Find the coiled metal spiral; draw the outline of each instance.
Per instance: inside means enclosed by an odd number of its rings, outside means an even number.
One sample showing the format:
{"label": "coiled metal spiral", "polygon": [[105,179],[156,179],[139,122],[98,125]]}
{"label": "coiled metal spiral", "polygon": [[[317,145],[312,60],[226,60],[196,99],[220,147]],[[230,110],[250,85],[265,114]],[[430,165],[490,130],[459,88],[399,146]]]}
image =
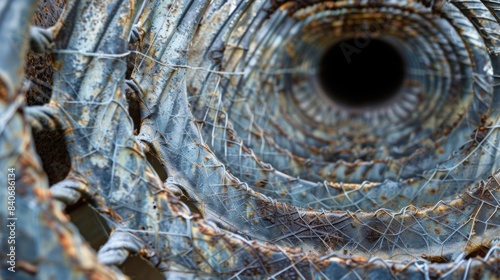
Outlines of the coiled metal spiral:
{"label": "coiled metal spiral", "polygon": [[[500,47],[500,0],[355,0],[335,1],[305,0],[220,0],[68,1],[59,21],[49,30],[31,29],[32,49],[49,52],[53,73],[48,104],[0,113],[10,129],[0,129],[2,174],[15,167],[21,180],[22,195],[27,204],[40,198],[46,202],[21,215],[45,215],[40,224],[60,240],[37,235],[40,225],[25,224],[19,239],[53,248],[44,251],[35,246],[21,248],[22,277],[55,277],[58,268],[75,277],[124,277],[115,267],[132,254],[149,260],[167,278],[278,278],[282,279],[449,278],[498,278],[500,241],[498,131],[500,100],[497,84]],[[113,232],[95,257],[90,249],[74,253],[82,242],[78,231],[55,234],[60,227],[73,229],[55,205],[70,205],[82,200],[93,206]],[[70,162],[67,172],[50,187],[32,146],[18,144],[31,142],[28,124],[37,133],[61,130]],[[25,58],[13,55],[28,43],[5,31],[1,36],[18,44],[18,48],[3,47],[0,56],[18,58],[14,64],[0,63],[1,95],[4,108],[23,107],[13,97],[21,91],[20,66]],[[27,31],[31,0],[1,5],[0,20],[17,11],[19,16],[0,21],[2,28],[18,26]],[[26,166],[38,171],[36,176],[26,171]],[[48,252],[61,257],[50,262]],[[1,277],[12,277],[5,269]],[[9,197],[2,189],[1,200]]]}

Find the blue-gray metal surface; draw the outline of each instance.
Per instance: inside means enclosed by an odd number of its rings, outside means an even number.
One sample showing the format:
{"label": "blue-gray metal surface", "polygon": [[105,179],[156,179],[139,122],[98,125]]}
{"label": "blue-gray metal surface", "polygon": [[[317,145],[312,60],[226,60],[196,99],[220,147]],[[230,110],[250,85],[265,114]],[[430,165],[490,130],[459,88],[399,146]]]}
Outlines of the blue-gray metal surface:
{"label": "blue-gray metal surface", "polygon": [[[20,122],[0,130],[2,174],[8,177],[8,168],[16,166],[19,189],[27,189],[22,205],[32,205],[31,209],[17,211],[20,223],[41,212],[50,216],[38,231],[26,222],[30,234],[16,236],[19,240],[52,245],[53,249],[45,251],[19,244],[19,269],[40,280],[54,276],[55,268],[62,272],[55,278],[88,277],[89,258],[95,275],[112,278],[123,277],[113,267],[124,262],[131,253],[150,260],[167,278],[241,278],[362,279],[499,278],[500,241],[498,131],[499,20],[500,1],[459,1],[391,0],[371,1],[205,0],[99,1],[68,1],[59,21],[51,29],[28,28],[30,1],[1,2],[0,16],[3,40],[17,43],[0,45],[2,119]],[[358,39],[383,38],[396,44],[407,61],[409,74],[397,101],[381,108],[349,109],[332,102],[316,87],[316,62],[333,41],[350,35]],[[21,88],[25,50],[30,36],[32,49],[51,53],[53,70],[50,103],[25,109],[28,119],[22,113],[23,104],[13,97],[26,89]],[[59,234],[53,226],[72,228],[53,205],[72,205],[83,198],[97,210],[113,231],[105,245],[95,255],[90,249],[74,250],[83,246],[80,235],[73,230]],[[32,143],[27,121],[35,132],[62,129],[71,167],[65,179],[52,185],[48,196],[47,183],[33,147],[18,150],[15,145]],[[129,109],[131,94],[139,105],[139,125],[135,125]],[[32,257],[49,253],[61,259],[49,264]],[[180,198],[183,194],[191,199],[199,213],[193,213]],[[145,154],[149,153],[162,164],[155,171]],[[9,17],[16,6],[27,11],[16,17]],[[6,246],[8,230],[1,228],[2,246]],[[12,277],[3,261],[1,277]],[[38,172],[34,179],[20,180],[31,173],[30,167]],[[16,27],[22,36],[14,36],[8,29]],[[127,59],[133,58],[133,70],[128,72]],[[0,209],[1,217],[8,217],[7,207]],[[0,194],[5,201],[10,195],[4,190]],[[168,174],[166,182],[159,178],[160,173]],[[33,204],[43,198],[45,203]]]}

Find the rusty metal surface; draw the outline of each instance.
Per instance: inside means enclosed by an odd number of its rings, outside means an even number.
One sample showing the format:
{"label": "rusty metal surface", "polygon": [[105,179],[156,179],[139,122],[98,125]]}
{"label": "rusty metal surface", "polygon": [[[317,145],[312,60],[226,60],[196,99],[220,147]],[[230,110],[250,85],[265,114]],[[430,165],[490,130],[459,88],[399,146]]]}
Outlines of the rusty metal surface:
{"label": "rusty metal surface", "polygon": [[24,99],[21,94],[22,74],[27,50],[29,19],[34,10],[33,1],[14,1],[0,4],[0,40],[11,44],[3,44],[0,48],[0,125],[0,164],[2,180],[2,187],[0,191],[0,199],[2,207],[0,214],[2,225],[0,230],[1,250],[0,278],[5,279],[85,279],[125,279],[122,273],[99,264],[95,253],[88,245],[58,206],[59,204],[51,199],[47,178],[41,167],[40,160],[35,151],[30,128],[23,111]]}
{"label": "rusty metal surface", "polygon": [[[25,222],[30,232],[16,237],[20,240],[46,243],[54,249],[38,252],[51,255],[50,264],[42,262],[30,273],[33,278],[46,278],[61,270],[56,279],[84,277],[121,277],[114,266],[123,263],[131,253],[149,260],[167,278],[197,278],[362,279],[499,278],[500,241],[498,132],[499,92],[496,86],[499,69],[499,26],[500,1],[373,1],[312,1],[105,0],[68,1],[60,18],[51,29],[31,29],[32,49],[49,52],[52,65],[50,103],[25,109],[29,119],[24,118],[14,94],[21,84],[26,50],[16,56],[11,53],[27,43],[26,35],[15,50],[4,44],[0,49],[5,119],[14,113],[19,123],[1,130],[3,174],[13,165],[19,166],[19,189],[25,189],[23,206],[44,201],[18,213],[20,220],[39,215],[48,215],[37,229]],[[332,38],[361,31],[398,39],[411,67],[402,102],[382,110],[349,111],[330,103],[315,91],[313,63]],[[26,120],[35,132],[60,130],[70,159],[70,170],[47,191],[47,181],[32,145],[17,151],[16,145],[32,143]],[[82,245],[82,239],[55,205],[71,205],[82,199],[98,211],[112,231],[107,243],[96,254]],[[28,31],[29,12],[18,21],[3,21]],[[30,5],[20,1],[2,5],[26,8]],[[187,206],[180,196],[187,196],[195,205]],[[157,159],[160,166],[152,168],[151,156]],[[8,279],[13,275],[3,269],[2,276]],[[12,35],[2,26],[2,36]],[[8,215],[4,206],[0,211],[3,218]]]}

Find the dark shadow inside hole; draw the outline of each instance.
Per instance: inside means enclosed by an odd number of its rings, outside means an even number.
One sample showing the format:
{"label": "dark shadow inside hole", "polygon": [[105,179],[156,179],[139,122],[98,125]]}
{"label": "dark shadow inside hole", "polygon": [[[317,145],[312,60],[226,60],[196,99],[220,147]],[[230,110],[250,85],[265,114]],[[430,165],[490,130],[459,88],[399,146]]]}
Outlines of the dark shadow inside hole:
{"label": "dark shadow inside hole", "polygon": [[43,168],[47,175],[49,180],[49,185],[52,185],[65,179],[69,172],[71,167],[71,160],[65,141],[63,130],[47,131],[38,132],[33,134],[34,141],[37,153],[40,157],[42,162]]}
{"label": "dark shadow inside hole", "polygon": [[[104,245],[108,241],[108,237],[110,233],[110,229],[106,222],[96,210],[88,205],[88,204],[85,200],[81,200],[73,205],[67,207],[66,211],[70,217],[71,221],[79,230],[81,234],[94,250],[98,251],[100,247]],[[129,256],[125,262],[119,266],[123,273],[130,277],[132,279],[154,279],[163,279],[161,273],[149,262],[138,256]]]}
{"label": "dark shadow inside hole", "polygon": [[79,230],[81,234],[85,239],[91,246],[91,247],[97,251],[100,247],[104,245],[108,239],[110,233],[110,229],[103,217],[83,199],[80,199],[77,203],[69,206],[65,208],[66,213],[70,216],[71,221]]}
{"label": "dark shadow inside hole", "polygon": [[380,39],[372,38],[357,39],[353,38],[345,40],[339,42],[325,52],[320,61],[319,70],[319,81],[321,86],[325,92],[334,102],[351,107],[357,108],[382,104],[394,97],[402,86],[405,78],[405,62],[399,51],[392,45]]}
{"label": "dark shadow inside hole", "polygon": [[146,153],[146,158],[158,175],[161,180],[164,181],[168,178],[168,175],[166,171],[165,170],[164,164],[162,164],[161,160],[156,154],[149,152]]}
{"label": "dark shadow inside hole", "polygon": [[[158,155],[155,154],[150,152],[146,152],[146,158],[153,168],[155,170],[162,181],[165,182],[168,177],[168,175],[165,169],[164,165]],[[194,199],[190,197],[188,193],[185,189],[181,189],[182,193],[179,198],[182,202],[186,204],[192,213],[196,213],[202,217],[204,216],[202,214],[198,208],[198,203]]]}
{"label": "dark shadow inside hole", "polygon": [[133,88],[127,87],[126,92],[126,98],[129,106],[128,107],[128,111],[129,115],[132,119],[134,128],[134,132],[133,130],[134,135],[138,135],[140,131],[141,122],[140,107],[140,101],[138,95],[139,93],[134,92]]}

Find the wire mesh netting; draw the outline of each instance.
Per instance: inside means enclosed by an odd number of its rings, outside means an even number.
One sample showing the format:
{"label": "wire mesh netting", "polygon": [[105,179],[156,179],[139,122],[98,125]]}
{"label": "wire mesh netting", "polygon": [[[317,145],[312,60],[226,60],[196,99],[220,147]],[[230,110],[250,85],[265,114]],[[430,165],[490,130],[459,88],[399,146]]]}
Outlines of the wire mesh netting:
{"label": "wire mesh netting", "polygon": [[[3,225],[0,232],[2,253],[14,251],[9,240],[15,240],[15,258],[2,254],[2,279],[127,278],[117,267],[131,256],[141,256],[166,278],[366,279],[499,278],[500,269],[500,192],[499,129],[500,1],[468,0],[383,0],[377,1],[263,0],[39,1],[0,1],[0,36],[5,44],[0,44],[0,171],[7,186],[0,191],[2,221],[15,219],[15,233]],[[91,206],[111,231],[106,243],[95,253],[64,213],[79,203]],[[402,82],[395,93],[372,106],[382,88],[377,87],[395,79],[387,53],[376,53],[377,59],[367,57],[372,47],[386,44],[401,56]],[[332,76],[329,71],[342,63],[327,61],[324,55],[336,45],[348,63]],[[342,97],[323,85],[346,84]],[[353,59],[365,57],[356,68],[343,77]],[[357,96],[352,88],[369,90],[370,94]],[[319,65],[328,65],[326,74]]]}

